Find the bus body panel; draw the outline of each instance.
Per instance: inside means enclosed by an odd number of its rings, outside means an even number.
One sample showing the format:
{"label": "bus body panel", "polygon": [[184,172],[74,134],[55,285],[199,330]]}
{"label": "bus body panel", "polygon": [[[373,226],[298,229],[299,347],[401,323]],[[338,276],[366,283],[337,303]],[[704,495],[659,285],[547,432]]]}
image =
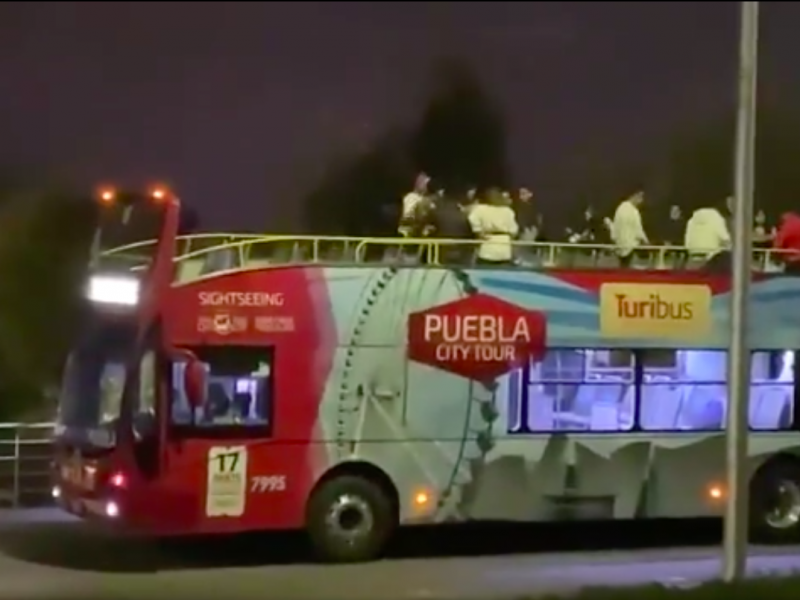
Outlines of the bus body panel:
{"label": "bus body panel", "polygon": [[[509,342],[515,312],[501,306],[499,314],[482,313],[469,303],[480,294],[545,317],[547,350],[694,349],[698,352],[724,351],[728,343],[728,279],[690,272],[604,271],[527,271],[519,269],[478,269],[289,266],[221,274],[171,288],[162,307],[166,338],[174,346],[260,346],[274,348],[274,392],[268,430],[227,437],[170,436],[162,474],[144,486],[150,531],[165,533],[226,532],[303,526],[307,499],[317,481],[331,469],[351,461],[370,463],[385,472],[398,490],[403,523],[472,519],[548,520],[586,518],[684,517],[720,514],[723,502],[710,491],[724,485],[724,435],[721,429],[698,431],[619,429],[533,431],[518,424],[524,377],[542,357],[508,366],[491,381],[474,361],[465,366],[452,354],[434,366],[410,358],[409,316],[456,305],[444,318],[426,320],[447,329],[451,345],[480,343],[480,317],[504,317],[505,332],[485,330],[490,346]],[[800,279],[776,276],[756,279],[752,288],[751,342],[754,349],[778,351],[800,349],[800,333],[795,316]],[[247,457],[243,496],[230,515],[208,516],[209,472],[216,450],[243,448]],[[792,419],[779,431],[761,431],[750,435],[751,469],[778,452],[800,453],[800,436]],[[644,392],[629,381],[619,387],[617,421],[626,402],[635,421]],[[794,417],[794,383],[784,382],[754,392],[753,402],[762,402],[762,396],[787,394]],[[681,302],[684,297],[695,303],[689,315],[659,307],[659,302]],[[481,373],[480,380],[463,376],[464,367]],[[620,309],[620,295],[639,304]],[[529,417],[537,408],[526,393]]]}

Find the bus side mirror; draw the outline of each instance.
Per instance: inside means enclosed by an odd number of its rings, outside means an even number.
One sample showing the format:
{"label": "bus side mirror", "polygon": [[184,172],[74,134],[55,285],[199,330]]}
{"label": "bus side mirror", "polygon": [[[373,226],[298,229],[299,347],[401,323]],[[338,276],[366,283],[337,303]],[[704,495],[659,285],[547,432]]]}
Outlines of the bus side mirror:
{"label": "bus side mirror", "polygon": [[205,399],[207,384],[207,377],[206,370],[202,362],[195,357],[189,357],[186,362],[184,373],[184,379],[183,383],[187,401],[193,410],[203,406]]}

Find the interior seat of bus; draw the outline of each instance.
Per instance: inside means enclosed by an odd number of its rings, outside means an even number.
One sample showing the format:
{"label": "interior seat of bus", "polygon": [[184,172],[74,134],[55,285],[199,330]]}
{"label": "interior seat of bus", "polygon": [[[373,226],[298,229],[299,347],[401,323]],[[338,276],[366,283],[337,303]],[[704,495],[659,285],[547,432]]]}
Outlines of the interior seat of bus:
{"label": "interior seat of bus", "polygon": [[[527,402],[528,430],[533,432],[580,431],[611,431],[622,432],[636,430],[659,432],[682,431],[718,431],[723,429],[727,412],[726,352],[698,350],[664,351],[673,354],[672,364],[662,364],[650,370],[661,372],[649,373],[646,365],[638,389],[639,394],[638,411],[636,405],[637,391],[632,362],[620,368],[620,364],[611,364],[613,351],[568,349],[548,352],[559,356],[556,361],[547,359],[538,364],[531,365],[529,381],[504,387],[518,398],[509,398],[509,406],[519,407],[522,402]],[[794,397],[793,352],[756,352],[753,357],[749,425],[754,430],[777,430],[790,428]],[[576,369],[575,360],[582,362],[580,369]]]}

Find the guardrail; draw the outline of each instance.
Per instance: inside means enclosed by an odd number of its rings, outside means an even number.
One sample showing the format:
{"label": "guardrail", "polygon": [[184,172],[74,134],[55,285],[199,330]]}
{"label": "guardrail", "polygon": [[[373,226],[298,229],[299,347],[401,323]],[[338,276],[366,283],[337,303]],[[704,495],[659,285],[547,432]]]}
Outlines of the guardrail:
{"label": "guardrail", "polygon": [[0,507],[15,508],[44,505],[50,502],[50,466],[52,459],[52,441],[53,423],[0,423]]}
{"label": "guardrail", "polygon": [[[181,282],[226,270],[309,263],[336,264],[393,263],[435,266],[456,264],[463,266],[473,264],[481,240],[425,238],[383,238],[328,236],[265,235],[238,235],[225,233],[178,237],[175,262],[178,267],[177,281]],[[524,268],[557,268],[602,269],[619,267],[617,247],[605,244],[541,243],[515,240],[511,244],[517,265]],[[682,246],[641,246],[636,249],[630,267],[635,268],[666,270],[698,269],[705,265],[707,253],[695,253]],[[783,269],[783,258],[789,251],[770,249],[754,249],[752,257],[752,267],[754,271],[775,272]],[[143,252],[148,257],[155,240],[148,240],[106,251],[104,255],[110,258],[121,258]]]}

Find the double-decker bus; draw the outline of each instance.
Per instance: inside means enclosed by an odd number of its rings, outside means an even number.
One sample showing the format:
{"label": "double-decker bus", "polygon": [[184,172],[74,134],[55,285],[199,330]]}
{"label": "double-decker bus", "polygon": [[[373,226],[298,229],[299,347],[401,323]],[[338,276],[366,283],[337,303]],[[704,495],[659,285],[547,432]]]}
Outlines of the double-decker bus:
{"label": "double-decker bus", "polygon": [[[53,491],[64,510],[119,530],[158,536],[304,528],[321,556],[334,562],[375,558],[398,526],[473,520],[536,521],[713,517],[721,514],[726,495],[724,437],[727,406],[726,349],[730,340],[729,276],[704,272],[680,247],[643,248],[630,268],[620,269],[610,247],[520,243],[515,267],[476,266],[449,248],[469,241],[231,235],[177,236],[180,205],[174,197],[136,197],[133,209],[153,216],[149,241],[108,249],[107,230],[125,231],[124,208],[111,208],[109,221],[100,224],[89,292],[91,318],[68,363],[62,395]],[[752,531],[762,541],[800,539],[800,445],[795,356],[800,344],[800,279],[782,274],[771,251],[756,251],[753,260],[749,461]]]}

